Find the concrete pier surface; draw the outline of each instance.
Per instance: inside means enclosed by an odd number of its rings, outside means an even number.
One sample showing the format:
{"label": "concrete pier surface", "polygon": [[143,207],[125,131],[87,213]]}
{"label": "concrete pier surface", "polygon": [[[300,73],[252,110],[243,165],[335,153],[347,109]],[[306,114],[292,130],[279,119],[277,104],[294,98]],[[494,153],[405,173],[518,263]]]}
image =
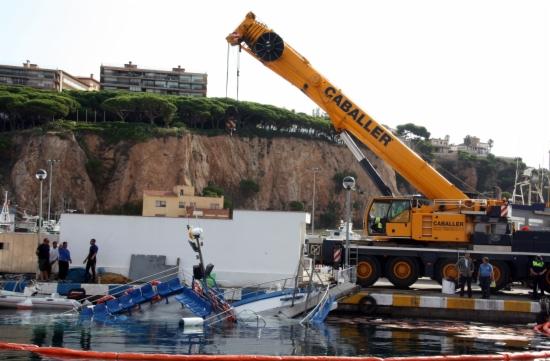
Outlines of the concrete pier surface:
{"label": "concrete pier surface", "polygon": [[442,294],[440,284],[428,279],[422,279],[406,290],[393,289],[387,280],[381,280],[374,285],[340,301],[338,311],[356,311],[373,316],[380,316],[447,319],[467,321],[497,322],[508,323],[525,323],[542,322],[548,316],[546,299],[532,300],[530,290],[520,285],[513,285],[512,291],[500,291],[492,294],[490,299],[482,299],[480,289],[477,285],[473,286],[473,298],[460,297],[458,291],[454,295]]}

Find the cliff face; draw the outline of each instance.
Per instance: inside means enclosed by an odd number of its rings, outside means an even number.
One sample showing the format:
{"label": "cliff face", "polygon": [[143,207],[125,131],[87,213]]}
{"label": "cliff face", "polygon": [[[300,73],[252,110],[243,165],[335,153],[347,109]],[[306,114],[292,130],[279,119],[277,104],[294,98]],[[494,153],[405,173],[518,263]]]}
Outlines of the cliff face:
{"label": "cliff face", "polygon": [[[170,190],[176,184],[194,185],[198,194],[210,181],[219,186],[231,195],[238,195],[239,182],[243,179],[253,179],[260,187],[259,192],[251,198],[243,201],[240,208],[263,210],[270,209],[278,210],[287,209],[290,201],[302,201],[310,210],[313,190],[313,167],[319,168],[316,178],[316,209],[321,212],[331,200],[344,204],[344,192],[336,192],[333,177],[336,173],[350,170],[358,174],[357,185],[364,193],[355,193],[354,200],[366,204],[367,197],[379,194],[372,182],[363,172],[358,164],[346,147],[318,141],[289,138],[245,138],[225,136],[211,137],[189,134],[179,137],[156,138],[137,143],[125,142],[110,145],[97,135],[87,135],[76,138],[73,133],[43,135],[19,135],[14,137],[10,160],[8,183],[1,186],[11,192],[10,199],[15,200],[19,207],[35,214],[38,210],[39,184],[34,175],[39,168],[45,168],[49,173],[48,159],[59,159],[60,163],[54,164],[52,200],[52,210],[72,208],[88,213],[101,212],[131,202],[140,202],[144,190]],[[375,157],[370,155],[378,170],[392,188],[396,189],[394,172]],[[44,184],[44,210],[47,211],[48,179]]]}

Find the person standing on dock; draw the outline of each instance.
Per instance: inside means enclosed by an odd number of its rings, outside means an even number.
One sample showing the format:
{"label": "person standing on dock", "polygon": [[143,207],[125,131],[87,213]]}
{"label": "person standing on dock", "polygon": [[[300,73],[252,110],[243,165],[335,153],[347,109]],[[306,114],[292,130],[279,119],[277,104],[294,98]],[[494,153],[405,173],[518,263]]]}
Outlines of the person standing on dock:
{"label": "person standing on dock", "polygon": [[544,297],[544,279],[547,271],[543,260],[541,255],[537,255],[532,261],[530,269],[530,274],[533,279],[533,286],[532,299],[539,299],[537,288],[541,289],[540,290],[540,297]]}
{"label": "person standing on dock", "polygon": [[59,251],[58,244],[57,240],[52,242],[52,246],[50,249],[50,253],[49,258],[50,266],[49,277],[55,280],[59,271],[58,263],[59,257]]}
{"label": "person standing on dock", "polygon": [[482,298],[486,299],[490,299],[490,287],[491,283],[494,279],[493,266],[489,262],[488,257],[483,257],[483,263],[479,267],[479,284],[481,288],[482,292]]}
{"label": "person standing on dock", "polygon": [[90,245],[89,252],[87,256],[84,261],[86,265],[85,272],[85,280],[86,282],[90,280],[90,270],[92,273],[92,282],[96,282],[96,265],[98,248],[96,245],[96,240],[92,238],[90,241]]}
{"label": "person standing on dock", "polygon": [[469,253],[467,251],[463,257],[459,258],[458,262],[456,263],[456,267],[458,271],[459,275],[460,298],[464,296],[464,289],[467,285],[467,292],[470,299],[472,296],[472,290],[471,286],[472,278],[474,270],[474,265]]}
{"label": "person standing on dock", "polygon": [[38,246],[36,252],[37,257],[38,255],[38,265],[39,271],[38,280],[47,281],[49,277],[49,267],[50,263],[49,262],[50,252],[49,239],[44,237],[43,243]]}
{"label": "person standing on dock", "polygon": [[68,273],[69,265],[72,261],[71,259],[70,252],[68,249],[68,244],[65,240],[59,249],[59,280],[65,280]]}

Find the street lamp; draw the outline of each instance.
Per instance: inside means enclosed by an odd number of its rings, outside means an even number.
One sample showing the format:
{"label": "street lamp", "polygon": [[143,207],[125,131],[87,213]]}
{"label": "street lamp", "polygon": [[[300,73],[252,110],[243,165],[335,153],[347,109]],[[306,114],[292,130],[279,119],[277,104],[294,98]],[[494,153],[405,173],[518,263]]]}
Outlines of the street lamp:
{"label": "street lamp", "polygon": [[351,213],[351,191],[355,189],[355,179],[350,176],[346,176],[343,180],[343,186],[346,191],[346,238],[345,249],[346,247],[345,256],[345,268],[349,268],[349,247],[350,235]]}
{"label": "street lamp", "polygon": [[50,220],[51,199],[52,193],[53,168],[53,164],[61,161],[59,160],[54,160],[48,159],[47,161],[49,165],[50,172],[49,185],[48,204],[48,224]]}
{"label": "street lamp", "polygon": [[312,207],[311,234],[314,235],[315,227],[315,209],[316,181],[316,173],[319,172],[320,169],[316,167],[312,169],[313,173],[313,194]]}
{"label": "street lamp", "polygon": [[39,217],[39,227],[38,231],[40,232],[42,229],[42,222],[43,224],[42,215],[43,194],[43,181],[47,178],[47,174],[46,170],[42,169],[40,169],[36,172],[35,177],[39,180],[40,184],[40,190]]}

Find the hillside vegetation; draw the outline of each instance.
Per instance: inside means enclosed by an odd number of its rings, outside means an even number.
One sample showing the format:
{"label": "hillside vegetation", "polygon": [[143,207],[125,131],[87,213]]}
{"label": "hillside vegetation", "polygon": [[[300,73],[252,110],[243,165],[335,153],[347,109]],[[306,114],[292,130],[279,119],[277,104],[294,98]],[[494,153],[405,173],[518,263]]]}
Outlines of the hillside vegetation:
{"label": "hillside vegetation", "polygon": [[266,137],[291,135],[296,137],[322,139],[333,141],[335,136],[328,119],[323,117],[315,117],[268,105],[223,98],[212,98],[103,91],[95,92],[66,91],[61,93],[14,86],[0,86],[0,131],[5,132],[29,129],[39,127],[45,130],[66,129],[74,131],[93,131],[100,132],[114,139],[139,140],[149,137],[180,134],[186,131],[191,131],[212,135],[223,134],[231,120],[236,124],[236,134],[242,136],[259,136]]}

